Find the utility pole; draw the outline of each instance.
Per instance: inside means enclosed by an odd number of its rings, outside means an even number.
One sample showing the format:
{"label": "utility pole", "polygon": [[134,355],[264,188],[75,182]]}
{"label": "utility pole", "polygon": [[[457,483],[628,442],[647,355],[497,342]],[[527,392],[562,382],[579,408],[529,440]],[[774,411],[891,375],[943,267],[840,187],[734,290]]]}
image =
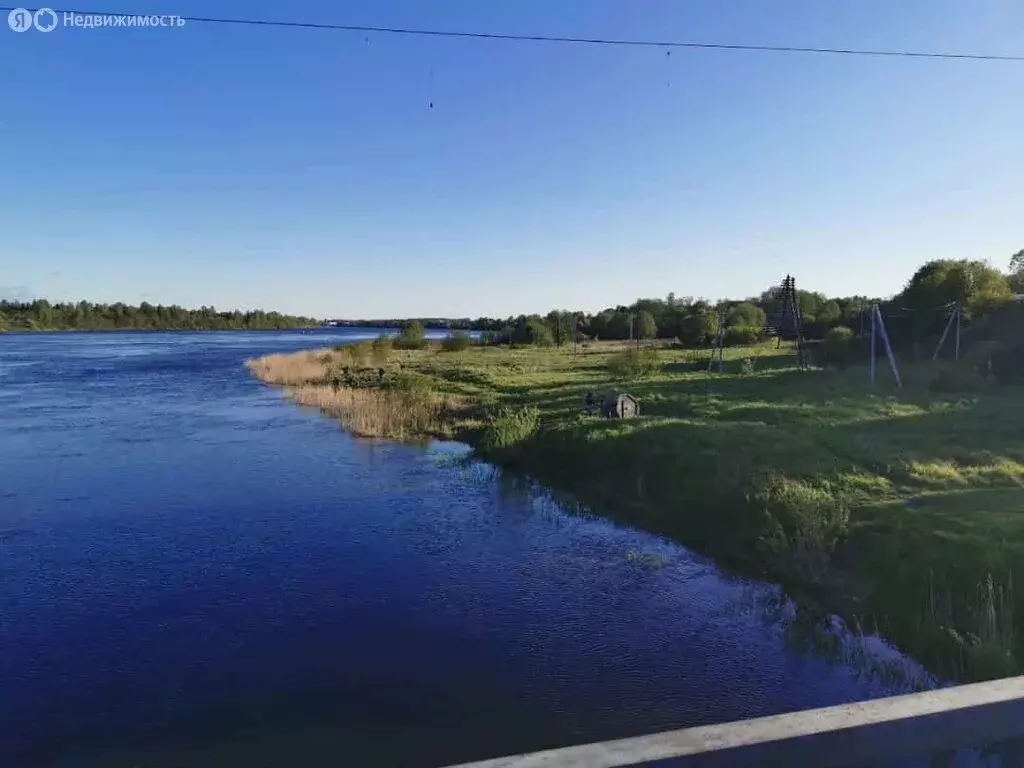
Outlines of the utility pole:
{"label": "utility pole", "polygon": [[962,318],[961,302],[957,301],[949,318],[945,326],[932,358],[933,361],[937,360],[939,354],[945,342],[951,328],[955,325],[954,358],[958,362],[960,351],[960,341]]}
{"label": "utility pole", "polygon": [[875,382],[876,376],[876,329],[877,323],[876,319],[878,309],[877,304],[873,304],[871,311],[870,344],[870,362],[869,366],[870,370],[870,382],[873,386]]}
{"label": "utility pole", "polygon": [[962,300],[957,302],[955,313],[956,317],[955,346],[955,361],[959,361],[961,328],[962,320]]}

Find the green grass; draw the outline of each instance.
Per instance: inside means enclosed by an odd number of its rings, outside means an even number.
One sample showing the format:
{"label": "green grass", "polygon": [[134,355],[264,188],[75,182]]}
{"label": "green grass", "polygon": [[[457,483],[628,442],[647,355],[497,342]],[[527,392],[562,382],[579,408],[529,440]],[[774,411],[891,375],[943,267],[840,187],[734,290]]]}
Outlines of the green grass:
{"label": "green grass", "polygon": [[[403,353],[403,367],[430,378],[436,390],[482,407],[492,418],[466,418],[451,429],[495,461],[524,471],[556,490],[567,491],[600,514],[672,537],[743,571],[780,581],[801,598],[874,628],[938,673],[961,679],[978,679],[1020,671],[1024,660],[1024,605],[1011,583],[1014,572],[1024,573],[1024,394],[1012,388],[969,387],[972,391],[933,392],[934,369],[924,365],[902,371],[908,386],[895,390],[882,367],[874,390],[863,368],[841,372],[797,370],[793,350],[765,346],[727,350],[725,372],[707,372],[707,353],[658,348],[641,367],[623,365],[623,344],[593,344],[579,351],[476,347],[447,355],[430,350]],[[640,399],[642,417],[620,422],[582,414],[585,396],[589,392],[626,391]]]}

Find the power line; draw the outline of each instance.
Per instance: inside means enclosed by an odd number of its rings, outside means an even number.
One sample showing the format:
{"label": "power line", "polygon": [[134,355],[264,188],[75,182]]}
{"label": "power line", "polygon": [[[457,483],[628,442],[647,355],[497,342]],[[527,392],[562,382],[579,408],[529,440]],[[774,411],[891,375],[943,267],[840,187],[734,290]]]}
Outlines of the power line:
{"label": "power line", "polygon": [[[344,24],[260,19],[189,16],[175,16],[187,22],[196,23],[292,28],[416,36],[565,44],[572,44],[670,49],[694,49],[736,51],[823,54],[880,57],[1015,62],[1024,62],[1024,54],[991,54],[821,47],[719,43],[687,41],[599,38],[530,34],[520,34]],[[55,13],[110,16],[132,16],[139,15],[77,10],[53,9]],[[0,11],[12,12],[16,7],[0,7]]]}

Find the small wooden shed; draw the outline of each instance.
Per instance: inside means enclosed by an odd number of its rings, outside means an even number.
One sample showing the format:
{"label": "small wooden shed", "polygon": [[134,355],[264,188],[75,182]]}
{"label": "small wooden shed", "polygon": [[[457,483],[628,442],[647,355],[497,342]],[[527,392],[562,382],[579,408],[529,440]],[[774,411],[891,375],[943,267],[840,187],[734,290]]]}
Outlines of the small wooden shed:
{"label": "small wooden shed", "polygon": [[602,412],[605,417],[610,418],[631,418],[639,415],[640,409],[638,400],[632,396],[626,393],[612,393],[605,396],[602,407]]}

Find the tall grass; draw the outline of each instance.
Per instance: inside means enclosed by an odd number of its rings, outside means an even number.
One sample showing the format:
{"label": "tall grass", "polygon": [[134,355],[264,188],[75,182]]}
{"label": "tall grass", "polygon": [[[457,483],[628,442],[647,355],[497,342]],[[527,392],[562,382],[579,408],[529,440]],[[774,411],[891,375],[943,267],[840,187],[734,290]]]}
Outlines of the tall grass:
{"label": "tall grass", "polygon": [[539,425],[540,413],[536,407],[530,406],[516,408],[510,407],[503,408],[495,414],[485,429],[480,441],[480,447],[485,451],[495,451],[510,448],[530,438],[536,431]]}
{"label": "tall grass", "polygon": [[326,375],[326,361],[331,359],[320,350],[288,354],[274,354],[246,361],[245,366],[259,379],[267,383],[285,386],[294,386],[323,381]]}
{"label": "tall grass", "polygon": [[289,391],[288,396],[301,405],[317,408],[324,413],[339,419],[348,430],[361,437],[383,437],[400,440],[417,438],[445,432],[446,416],[456,409],[457,402],[450,396],[430,394],[422,395],[393,390],[337,388],[324,385],[306,385]]}
{"label": "tall grass", "polygon": [[948,587],[940,590],[935,586],[934,575],[930,574],[927,603],[918,616],[920,634],[931,638],[939,668],[953,678],[981,680],[1003,677],[1019,673],[1020,665],[1017,655],[1016,617],[1012,581],[1008,576],[1005,583],[999,583],[989,572],[970,594],[955,595]]}

